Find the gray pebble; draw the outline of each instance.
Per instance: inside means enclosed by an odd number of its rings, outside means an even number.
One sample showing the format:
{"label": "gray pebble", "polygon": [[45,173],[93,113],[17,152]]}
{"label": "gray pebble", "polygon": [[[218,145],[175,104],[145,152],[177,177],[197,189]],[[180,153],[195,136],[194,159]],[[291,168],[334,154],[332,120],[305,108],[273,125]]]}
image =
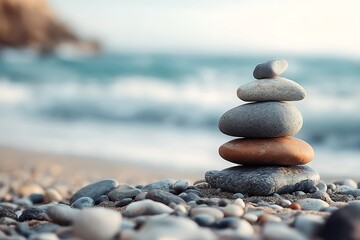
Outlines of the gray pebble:
{"label": "gray pebble", "polygon": [[358,186],[356,182],[354,180],[350,179],[343,179],[345,180],[341,183],[344,185],[350,186],[351,188],[356,189],[358,188]]}
{"label": "gray pebble", "polygon": [[302,196],[306,195],[306,193],[302,191],[295,191],[294,194],[296,196]]}
{"label": "gray pebble", "polygon": [[48,216],[46,213],[46,211],[39,208],[31,207],[33,208],[29,208],[22,212],[18,219],[20,222],[32,220],[49,220]]}
{"label": "gray pebble", "polygon": [[320,209],[320,212],[327,212],[332,213],[338,210],[340,208],[333,206],[328,206],[330,207],[325,207]]}
{"label": "gray pebble", "polygon": [[28,198],[29,198],[29,199],[33,204],[37,204],[42,203],[45,201],[44,198],[44,194],[33,193],[31,194],[30,194]]}
{"label": "gray pebble", "polygon": [[157,182],[151,183],[145,186],[141,189],[143,192],[147,192],[153,189],[159,189],[165,191],[169,191],[171,189],[175,182],[174,180],[166,179],[162,180]]}
{"label": "gray pebble", "polygon": [[241,193],[235,193],[232,195],[232,199],[244,198],[244,195]]}
{"label": "gray pebble", "polygon": [[56,206],[52,206],[47,209],[47,213],[51,220],[53,222],[63,226],[68,226],[72,224],[73,223],[76,216],[79,212],[80,210],[72,208],[67,205],[54,205]]}
{"label": "gray pebble", "polygon": [[254,78],[258,79],[273,78],[279,76],[286,70],[288,66],[288,62],[286,60],[282,59],[275,59],[273,60],[269,60],[263,63],[257,65],[254,70],[253,73]]}
{"label": "gray pebble", "polygon": [[0,206],[0,218],[4,217],[9,218],[11,218],[15,220],[17,219],[17,215],[16,214],[13,210],[9,208],[3,207]]}
{"label": "gray pebble", "polygon": [[319,182],[317,186],[319,190],[319,191],[326,192],[327,192],[327,185],[325,183],[321,182],[320,183]]}
{"label": "gray pebble", "polygon": [[181,198],[185,201],[187,202],[194,201],[196,202],[197,201],[201,198],[200,197],[194,193],[189,192],[191,193],[188,194],[184,193],[185,194],[184,196],[183,194]]}
{"label": "gray pebble", "polygon": [[74,203],[76,200],[82,197],[89,197],[95,200],[102,195],[105,195],[115,188],[118,184],[116,180],[115,180],[109,179],[111,180],[103,180],[86,186],[77,191],[71,198],[70,200],[70,204]]}
{"label": "gray pebble", "polygon": [[307,240],[307,238],[296,230],[296,229],[288,227],[287,225],[280,223],[266,223],[262,230],[262,235],[264,239],[269,240]]}
{"label": "gray pebble", "polygon": [[321,232],[322,226],[323,226],[325,222],[323,217],[315,215],[304,214],[295,218],[294,225],[295,228],[300,232],[306,235],[308,238],[313,239],[319,236]]}
{"label": "gray pebble", "polygon": [[27,198],[19,198],[21,199],[16,199],[12,202],[15,204],[22,207],[29,208],[33,206],[33,204],[31,200]]}
{"label": "gray pebble", "polygon": [[181,192],[185,191],[188,187],[189,185],[187,181],[185,180],[179,180],[175,182],[173,186],[173,189],[177,192]]}
{"label": "gray pebble", "polygon": [[282,77],[278,77],[262,81],[253,81],[248,83],[241,86],[237,89],[237,94],[238,98],[242,100],[248,102],[257,101],[296,101],[303,100],[306,95],[306,91],[302,86],[295,82],[291,80]]}
{"label": "gray pebble", "polygon": [[95,204],[100,204],[102,202],[108,202],[109,201],[109,197],[106,195],[102,195],[95,200]]}
{"label": "gray pebble", "polygon": [[230,110],[223,114],[219,121],[219,128],[221,132],[227,135],[238,137],[263,138],[290,136],[296,134],[301,129],[303,122],[302,116],[299,110],[292,104],[288,102],[275,102],[272,101],[268,102],[258,102],[241,105]]}
{"label": "gray pebble", "polygon": [[217,220],[222,219],[224,217],[224,213],[220,210],[216,208],[210,207],[195,207],[190,210],[190,216],[193,217],[194,217],[199,214],[208,214],[212,216]]}
{"label": "gray pebble", "polygon": [[197,214],[193,219],[199,226],[204,227],[208,227],[215,223],[215,221],[216,221],[214,216],[208,214],[202,213],[204,214]]}
{"label": "gray pebble", "polygon": [[332,183],[331,183],[327,185],[327,188],[331,190],[335,190],[336,189],[336,185]]}
{"label": "gray pebble", "polygon": [[148,192],[146,196],[146,199],[150,199],[154,201],[160,202],[165,204],[168,205],[172,202],[176,204],[186,204],[186,202],[180,197],[175,195],[168,192],[157,189],[153,189]]}
{"label": "gray pebble", "polygon": [[194,187],[197,189],[208,189],[212,187],[206,182],[202,182],[195,185],[194,183]]}
{"label": "gray pebble", "polygon": [[165,213],[169,213],[173,212],[173,209],[162,203],[153,201],[149,199],[146,199],[146,200],[135,202],[132,203],[127,206],[126,209],[123,213],[124,216],[129,217],[133,217],[145,215],[156,215]]}
{"label": "gray pebble", "polygon": [[115,201],[119,201],[126,198],[134,198],[139,194],[141,193],[141,190],[136,188],[133,188],[127,185],[123,185],[114,189],[110,192],[107,194],[110,200]]}
{"label": "gray pebble", "polygon": [[74,202],[71,204],[72,209],[73,208],[79,209],[91,207],[95,205],[95,201],[92,198],[88,197],[80,197],[82,198],[79,198]]}
{"label": "gray pebble", "polygon": [[241,221],[245,221],[235,217],[227,217],[222,219],[221,219],[217,221],[216,222],[214,226],[217,228],[223,229],[226,228],[231,228],[233,229],[238,228],[239,225]]}
{"label": "gray pebble", "polygon": [[1,217],[0,220],[0,225],[13,225],[17,224],[17,221],[15,219],[7,217]]}
{"label": "gray pebble", "polygon": [[38,233],[40,234],[30,235],[32,236],[28,239],[31,240],[57,240],[59,239],[57,235],[53,233]]}
{"label": "gray pebble", "polygon": [[132,204],[133,199],[131,198],[125,198],[121,200],[116,204],[116,207],[123,207],[129,205],[131,202]]}
{"label": "gray pebble", "polygon": [[260,167],[250,166],[238,166],[225,169],[221,171],[210,171],[206,172],[205,177],[209,184],[216,188],[221,187],[224,191],[235,192],[242,192],[250,195],[265,196],[273,194],[275,192],[283,194],[285,193],[289,193],[300,190],[304,191],[308,191],[308,189],[317,184],[320,178],[318,173],[310,167],[305,165],[301,166],[290,166],[286,167],[276,166],[264,166]]}
{"label": "gray pebble", "polygon": [[151,240],[162,239],[166,239],[181,240],[179,239],[194,240],[198,239],[207,240],[213,240],[217,239],[213,232],[208,229],[199,227],[196,223],[189,219],[185,218],[172,216],[167,217],[155,218],[147,220],[140,228],[133,237],[133,239],[146,239]]}
{"label": "gray pebble", "polygon": [[318,211],[322,208],[327,207],[329,207],[329,205],[328,203],[324,201],[319,199],[306,198],[304,199],[297,200],[297,202],[301,207],[302,210],[305,210]]}

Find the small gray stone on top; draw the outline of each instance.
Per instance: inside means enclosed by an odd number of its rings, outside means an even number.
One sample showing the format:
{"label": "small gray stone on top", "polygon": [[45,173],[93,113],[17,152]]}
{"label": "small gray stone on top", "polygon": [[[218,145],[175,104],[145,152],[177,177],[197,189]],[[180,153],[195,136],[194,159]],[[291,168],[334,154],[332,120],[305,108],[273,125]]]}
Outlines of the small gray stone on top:
{"label": "small gray stone on top", "polygon": [[259,79],[269,78],[273,78],[279,76],[286,70],[288,66],[288,62],[286,60],[282,59],[275,59],[273,60],[269,60],[263,63],[257,65],[254,70],[253,73],[254,78]]}
{"label": "small gray stone on top", "polygon": [[248,83],[241,86],[237,89],[237,95],[241,100],[249,102],[256,101],[299,101],[304,99],[306,95],[306,91],[302,86],[295,82],[285,78],[280,77],[276,78],[269,79],[265,81],[253,81]]}
{"label": "small gray stone on top", "polygon": [[257,102],[240,105],[224,113],[219,120],[219,128],[221,132],[227,135],[238,137],[261,138],[266,138],[288,136],[294,135],[301,129],[303,122],[302,116],[299,110],[292,104],[288,102],[274,102]]}
{"label": "small gray stone on top", "polygon": [[224,191],[233,192],[240,192],[248,194],[252,196],[256,195],[261,196],[265,196],[270,195],[276,192],[280,194],[289,193],[301,190],[307,192],[310,188],[318,183],[320,177],[318,173],[308,166],[304,165],[302,166],[289,166],[285,167],[275,166],[265,166],[261,167],[247,166],[238,166],[225,169],[221,171],[210,171],[206,172],[205,177],[209,184],[216,188],[221,187]]}
{"label": "small gray stone on top", "polygon": [[112,190],[118,185],[117,181],[112,179],[108,179],[110,180],[104,180],[97,182],[91,184],[84,187],[79,190],[72,196],[70,200],[70,204],[74,203],[76,200],[82,197],[89,197],[93,199],[94,201],[99,197],[102,195],[105,195]]}

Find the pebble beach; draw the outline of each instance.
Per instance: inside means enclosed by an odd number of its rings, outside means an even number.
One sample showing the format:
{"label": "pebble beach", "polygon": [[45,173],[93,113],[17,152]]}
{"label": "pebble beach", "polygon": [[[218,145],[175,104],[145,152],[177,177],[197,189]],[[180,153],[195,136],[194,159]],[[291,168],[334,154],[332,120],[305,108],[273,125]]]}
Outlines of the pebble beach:
{"label": "pebble beach", "polygon": [[290,194],[273,194],[269,196],[248,196],[242,193],[232,193],[213,188],[204,180],[204,173],[193,173],[168,169],[164,171],[142,171],[140,167],[103,161],[40,153],[1,147],[0,198],[0,239],[34,239],[42,240],[67,239],[245,239],[358,239],[358,217],[360,213],[360,194],[359,183],[352,179],[322,180],[308,193],[297,191]]}

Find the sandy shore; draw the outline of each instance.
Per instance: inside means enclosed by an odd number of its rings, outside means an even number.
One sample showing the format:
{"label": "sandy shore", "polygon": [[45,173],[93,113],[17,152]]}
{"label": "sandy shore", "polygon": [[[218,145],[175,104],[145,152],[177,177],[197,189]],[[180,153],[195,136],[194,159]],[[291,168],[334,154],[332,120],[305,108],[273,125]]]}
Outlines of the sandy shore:
{"label": "sandy shore", "polygon": [[48,175],[55,176],[59,181],[72,184],[87,181],[95,181],[106,178],[111,178],[116,179],[119,183],[138,184],[143,184],[149,182],[167,178],[174,179],[185,179],[191,182],[204,178],[204,172],[165,168],[144,164],[140,164],[123,161],[116,162],[103,159],[55,154],[18,149],[4,146],[0,146],[0,173],[14,175],[18,175],[22,173],[31,171],[33,175],[44,176]]}

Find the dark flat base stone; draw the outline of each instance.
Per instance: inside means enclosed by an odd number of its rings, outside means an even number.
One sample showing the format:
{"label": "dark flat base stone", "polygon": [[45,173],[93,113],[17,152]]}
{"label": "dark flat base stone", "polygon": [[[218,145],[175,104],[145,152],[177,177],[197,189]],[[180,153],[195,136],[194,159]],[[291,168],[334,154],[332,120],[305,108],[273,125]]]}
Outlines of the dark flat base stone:
{"label": "dark flat base stone", "polygon": [[316,186],[320,179],[319,173],[307,166],[264,166],[260,167],[250,166],[237,166],[218,171],[210,171],[206,172],[205,177],[206,181],[214,188],[219,188],[225,191],[236,193],[239,192],[251,196],[255,195],[262,196],[266,196],[275,193],[283,194],[298,191],[308,192],[314,186]]}

